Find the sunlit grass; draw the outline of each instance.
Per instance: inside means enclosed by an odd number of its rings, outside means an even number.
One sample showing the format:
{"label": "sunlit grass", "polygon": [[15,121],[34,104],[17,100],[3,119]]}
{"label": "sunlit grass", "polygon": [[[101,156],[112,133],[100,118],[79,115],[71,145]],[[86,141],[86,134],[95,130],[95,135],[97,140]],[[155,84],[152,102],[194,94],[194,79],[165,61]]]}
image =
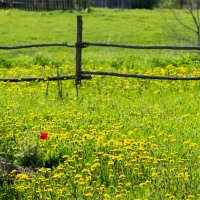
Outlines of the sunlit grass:
{"label": "sunlit grass", "polygon": [[[57,96],[57,82],[50,82],[49,89],[49,97],[45,96],[47,82],[19,83],[0,83],[0,112],[1,116],[0,127],[0,155],[19,164],[23,164],[23,158],[32,156],[31,166],[39,165],[39,172],[28,176],[24,174],[18,174],[15,178],[14,184],[10,186],[4,185],[0,194],[1,198],[11,197],[27,199],[152,199],[198,199],[200,175],[199,168],[199,122],[200,86],[199,81],[171,81],[146,80],[103,77],[93,77],[92,81],[83,81],[79,89],[79,96],[77,100],[73,81],[63,81],[63,100]],[[124,68],[119,69],[107,68],[108,72],[115,70],[121,72],[142,73],[150,75],[199,76],[200,72],[198,67],[176,67],[169,65],[164,68],[157,67],[146,70],[136,70]],[[0,68],[3,77],[17,77],[34,76],[44,77],[50,75],[56,75],[56,69],[52,67],[33,66],[28,69],[18,67],[7,69]],[[73,68],[69,65],[60,66],[61,74],[73,73]],[[39,139],[39,131],[46,131],[49,136],[47,140]],[[94,66],[89,65],[84,67],[91,70]],[[99,70],[103,70],[103,66],[95,67]],[[51,167],[53,171],[48,171],[45,167]],[[37,149],[37,153],[32,153],[33,149]]]}

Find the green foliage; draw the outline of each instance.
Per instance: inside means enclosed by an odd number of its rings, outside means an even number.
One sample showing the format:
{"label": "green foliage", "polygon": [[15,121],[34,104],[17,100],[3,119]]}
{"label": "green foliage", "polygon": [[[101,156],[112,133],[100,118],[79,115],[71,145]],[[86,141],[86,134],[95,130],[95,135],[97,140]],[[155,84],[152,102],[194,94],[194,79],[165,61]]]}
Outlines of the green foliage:
{"label": "green foliage", "polygon": [[40,167],[44,166],[45,162],[45,158],[44,151],[43,149],[39,147],[37,143],[25,143],[23,142],[19,144],[20,147],[18,151],[15,155],[15,157],[17,164],[22,166],[29,167]]}
{"label": "green foliage", "polygon": [[1,200],[5,199],[14,200],[21,199],[23,195],[20,195],[18,191],[15,190],[15,188],[13,188],[13,185],[8,183],[5,179],[2,185],[0,182],[0,198]]}
{"label": "green foliage", "polygon": [[51,61],[51,59],[49,59],[49,58],[42,55],[37,55],[33,60],[33,64],[35,65],[39,65],[44,67],[50,65]]}
{"label": "green foliage", "polygon": [[9,59],[6,59],[0,58],[0,69],[1,67],[4,68],[11,68],[12,66],[11,61],[10,63]]}

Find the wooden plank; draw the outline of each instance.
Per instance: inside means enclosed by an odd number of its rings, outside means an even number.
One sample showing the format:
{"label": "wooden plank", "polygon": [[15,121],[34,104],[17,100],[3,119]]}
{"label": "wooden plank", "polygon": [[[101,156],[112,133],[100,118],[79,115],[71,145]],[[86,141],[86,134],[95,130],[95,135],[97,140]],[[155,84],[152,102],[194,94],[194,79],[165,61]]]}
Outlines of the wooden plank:
{"label": "wooden plank", "polygon": [[167,80],[200,80],[200,76],[190,77],[183,77],[167,76],[157,76],[151,75],[135,74],[122,73],[108,72],[91,71],[82,71],[82,74],[89,75],[96,75],[111,76],[120,77],[135,78],[146,79],[150,79]]}
{"label": "wooden plank", "polygon": [[87,42],[83,42],[83,46],[85,47],[92,46],[111,47],[123,48],[136,49],[158,49],[175,50],[200,50],[200,46],[143,46],[129,45],[119,44],[103,43],[95,43]]}
{"label": "wooden plank", "polygon": [[76,79],[75,84],[77,85],[81,84],[81,73],[82,57],[82,16],[77,16],[77,34],[76,49]]}
{"label": "wooden plank", "polygon": [[[58,79],[61,80],[70,80],[75,79],[75,76],[73,75],[68,75],[64,76],[61,76],[57,77],[59,76],[49,77],[44,78],[38,77],[33,77],[17,78],[0,78],[0,82],[29,82],[36,81],[34,82],[47,81],[57,81]],[[90,80],[91,78],[91,76],[82,76],[81,79],[86,80]]]}
{"label": "wooden plank", "polygon": [[73,47],[71,48],[75,47],[75,45],[71,45],[66,43],[45,43],[47,44],[43,43],[45,44],[29,44],[14,46],[0,46],[0,50],[6,50],[17,49],[26,48],[41,47],[47,47],[58,46],[69,47]]}

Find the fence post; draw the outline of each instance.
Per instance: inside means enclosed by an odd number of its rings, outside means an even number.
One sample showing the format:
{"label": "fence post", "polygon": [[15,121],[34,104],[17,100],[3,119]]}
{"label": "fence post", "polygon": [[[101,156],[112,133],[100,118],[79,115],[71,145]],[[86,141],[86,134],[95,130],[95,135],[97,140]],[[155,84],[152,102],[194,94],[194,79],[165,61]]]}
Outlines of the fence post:
{"label": "fence post", "polygon": [[81,84],[81,73],[82,57],[82,16],[77,16],[77,34],[76,49],[76,71],[75,84],[77,85]]}

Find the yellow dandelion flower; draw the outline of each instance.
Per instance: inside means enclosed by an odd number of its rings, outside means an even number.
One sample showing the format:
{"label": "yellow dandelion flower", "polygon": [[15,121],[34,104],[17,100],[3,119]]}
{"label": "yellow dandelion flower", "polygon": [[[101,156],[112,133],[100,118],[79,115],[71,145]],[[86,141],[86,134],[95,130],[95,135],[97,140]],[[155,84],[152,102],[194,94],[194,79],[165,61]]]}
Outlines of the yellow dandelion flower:
{"label": "yellow dandelion flower", "polygon": [[144,182],[139,184],[140,187],[143,187],[147,184]]}
{"label": "yellow dandelion flower", "polygon": [[169,197],[173,195],[170,194],[166,194],[165,197]]}
{"label": "yellow dandelion flower", "polygon": [[134,156],[138,154],[138,153],[134,151],[129,155]]}
{"label": "yellow dandelion flower", "polygon": [[168,138],[164,138],[163,141],[163,142],[167,143],[169,141]]}
{"label": "yellow dandelion flower", "polygon": [[59,179],[66,176],[65,175],[64,173],[56,173],[58,174],[54,174],[53,177],[55,179]]}
{"label": "yellow dandelion flower", "polygon": [[176,142],[176,139],[174,138],[170,141],[172,142]]}
{"label": "yellow dandelion flower", "polygon": [[130,187],[132,184],[133,183],[129,182],[125,184],[126,187]]}
{"label": "yellow dandelion flower", "polygon": [[25,174],[17,174],[16,177],[17,180],[22,181],[26,180],[30,180],[29,176]]}
{"label": "yellow dandelion flower", "polygon": [[121,198],[122,196],[122,194],[118,194],[117,193],[116,198]]}
{"label": "yellow dandelion flower", "polygon": [[119,179],[124,179],[125,177],[124,173],[123,175],[122,173],[119,177]]}
{"label": "yellow dandelion flower", "polygon": [[134,131],[130,130],[128,131],[128,135],[133,135],[134,133]]}
{"label": "yellow dandelion flower", "polygon": [[94,195],[92,193],[88,192],[89,193],[85,193],[84,196],[87,197],[92,197]]}
{"label": "yellow dandelion flower", "polygon": [[103,155],[105,153],[103,152],[98,152],[97,155]]}
{"label": "yellow dandelion flower", "polygon": [[196,143],[192,143],[188,146],[191,148],[198,146],[198,144]]}
{"label": "yellow dandelion flower", "polygon": [[81,174],[76,174],[75,177],[75,179],[79,179],[83,177],[82,176]]}
{"label": "yellow dandelion flower", "polygon": [[151,149],[158,149],[158,145],[154,144],[151,144]]}
{"label": "yellow dandelion flower", "polygon": [[67,159],[71,156],[67,155],[63,155],[62,157],[63,159]]}
{"label": "yellow dandelion flower", "polygon": [[83,168],[82,173],[88,173],[90,171],[88,169],[84,169]]}
{"label": "yellow dandelion flower", "polygon": [[113,165],[115,163],[113,161],[109,161],[108,164],[109,165]]}
{"label": "yellow dandelion flower", "polygon": [[103,198],[104,196],[104,200],[108,200],[112,198],[111,197],[109,194],[104,194]]}
{"label": "yellow dandelion flower", "polygon": [[195,196],[193,195],[189,195],[188,198],[195,198]]}
{"label": "yellow dandelion flower", "polygon": [[160,176],[159,175],[159,173],[153,172],[151,176],[154,177]]}
{"label": "yellow dandelion flower", "polygon": [[162,169],[163,174],[164,173],[167,173],[167,169]]}

